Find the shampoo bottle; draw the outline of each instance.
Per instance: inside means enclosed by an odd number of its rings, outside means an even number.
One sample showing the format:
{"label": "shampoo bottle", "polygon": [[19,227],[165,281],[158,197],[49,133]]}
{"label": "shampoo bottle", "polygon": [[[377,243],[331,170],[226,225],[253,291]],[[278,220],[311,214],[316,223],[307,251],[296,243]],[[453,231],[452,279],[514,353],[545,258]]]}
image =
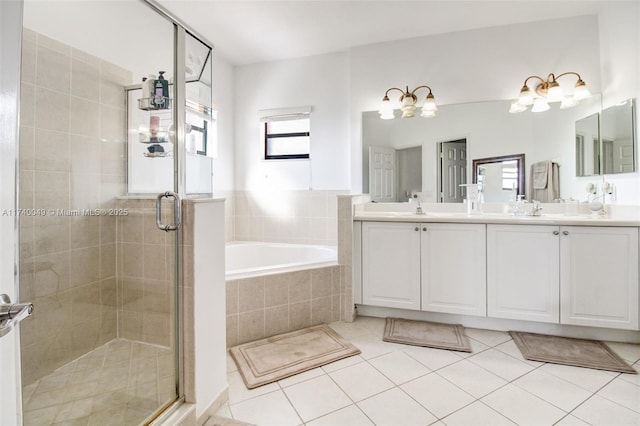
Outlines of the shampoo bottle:
{"label": "shampoo bottle", "polygon": [[142,77],[142,86],[141,84],[142,91],[142,95],[140,101],[140,108],[144,110],[148,110],[150,107],[150,102],[151,94],[149,90],[149,86],[146,77]]}

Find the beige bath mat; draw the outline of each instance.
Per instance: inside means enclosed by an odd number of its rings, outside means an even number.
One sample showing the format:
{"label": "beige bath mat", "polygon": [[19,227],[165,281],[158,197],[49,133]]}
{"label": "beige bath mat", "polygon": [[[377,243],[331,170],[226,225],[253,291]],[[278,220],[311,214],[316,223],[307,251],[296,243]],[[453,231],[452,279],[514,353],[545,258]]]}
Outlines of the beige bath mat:
{"label": "beige bath mat", "polygon": [[582,367],[619,372],[637,374],[635,370],[616,354],[603,342],[592,340],[579,339],[548,335],[510,331],[511,336],[524,357],[530,360]]}
{"label": "beige bath mat", "polygon": [[410,320],[394,318],[387,318],[386,321],[383,340],[389,342],[428,347],[467,352],[472,352],[469,341],[464,332],[464,327],[461,325],[454,325],[431,322]]}
{"label": "beige bath mat", "polygon": [[328,326],[323,324],[251,342],[233,347],[229,350],[232,357],[236,363],[247,388],[251,389],[266,384],[360,353],[360,350],[345,340]]}

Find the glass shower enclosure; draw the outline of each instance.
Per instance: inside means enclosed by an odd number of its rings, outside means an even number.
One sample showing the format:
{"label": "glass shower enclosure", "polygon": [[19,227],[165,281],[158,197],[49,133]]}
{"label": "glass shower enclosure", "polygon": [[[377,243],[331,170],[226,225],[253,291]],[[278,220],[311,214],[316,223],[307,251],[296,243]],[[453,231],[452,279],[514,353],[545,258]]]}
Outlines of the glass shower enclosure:
{"label": "glass shower enclosure", "polygon": [[[21,344],[24,424],[147,424],[181,399],[180,260],[179,197],[189,193],[211,193],[211,158],[215,145],[215,113],[211,108],[211,48],[149,2],[82,2],[25,0],[20,106],[18,194],[19,202],[19,283],[20,300],[34,302],[33,316],[21,324]],[[187,174],[187,165],[198,173]]]}

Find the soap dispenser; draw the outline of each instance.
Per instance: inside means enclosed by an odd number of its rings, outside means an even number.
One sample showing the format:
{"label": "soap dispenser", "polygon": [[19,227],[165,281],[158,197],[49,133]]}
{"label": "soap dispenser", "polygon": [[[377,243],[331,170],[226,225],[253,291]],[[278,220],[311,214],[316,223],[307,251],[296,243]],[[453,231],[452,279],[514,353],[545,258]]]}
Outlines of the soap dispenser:
{"label": "soap dispenser", "polygon": [[169,92],[168,81],[164,78],[163,74],[166,72],[163,71],[159,71],[159,75],[154,84],[154,102],[155,106],[159,109],[164,109],[169,108],[169,104],[168,100],[169,96]]}

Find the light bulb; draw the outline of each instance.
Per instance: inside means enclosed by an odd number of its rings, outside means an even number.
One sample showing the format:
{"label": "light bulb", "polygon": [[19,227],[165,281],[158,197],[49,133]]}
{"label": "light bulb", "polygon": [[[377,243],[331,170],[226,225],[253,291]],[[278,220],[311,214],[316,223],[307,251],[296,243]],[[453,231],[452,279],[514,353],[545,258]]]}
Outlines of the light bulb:
{"label": "light bulb", "polygon": [[430,91],[425,100],[423,107],[422,106],[423,111],[433,111],[433,112],[437,111],[437,106],[435,102],[435,98],[431,92]]}
{"label": "light bulb", "polygon": [[547,102],[561,102],[564,96],[562,90],[560,86],[556,81],[551,81],[548,85],[546,98]]}
{"label": "light bulb", "polygon": [[511,113],[519,113],[524,111],[528,109],[526,108],[528,107],[521,105],[517,100],[512,102],[509,111]]}
{"label": "light bulb", "polygon": [[534,102],[531,112],[541,112],[546,111],[550,109],[549,105],[544,98],[537,98]]}
{"label": "light bulb", "polygon": [[415,97],[408,95],[404,95],[401,99],[402,104],[401,108],[402,114],[401,118],[411,118],[415,116],[415,105],[416,101]]}
{"label": "light bulb", "polygon": [[591,94],[583,80],[579,79],[575,86],[573,94],[574,98],[578,101],[591,97]]}
{"label": "light bulb", "polygon": [[532,105],[534,102],[534,98],[533,94],[529,88],[527,87],[529,86],[524,85],[521,89],[519,97],[518,102],[521,106],[525,106]]}
{"label": "light bulb", "polygon": [[577,105],[578,103],[574,96],[567,96],[562,99],[562,101],[560,107],[560,109],[565,109],[573,107]]}
{"label": "light bulb", "polygon": [[379,112],[381,119],[391,119],[395,118],[393,107],[388,97],[388,96],[385,95],[382,102],[380,107]]}

